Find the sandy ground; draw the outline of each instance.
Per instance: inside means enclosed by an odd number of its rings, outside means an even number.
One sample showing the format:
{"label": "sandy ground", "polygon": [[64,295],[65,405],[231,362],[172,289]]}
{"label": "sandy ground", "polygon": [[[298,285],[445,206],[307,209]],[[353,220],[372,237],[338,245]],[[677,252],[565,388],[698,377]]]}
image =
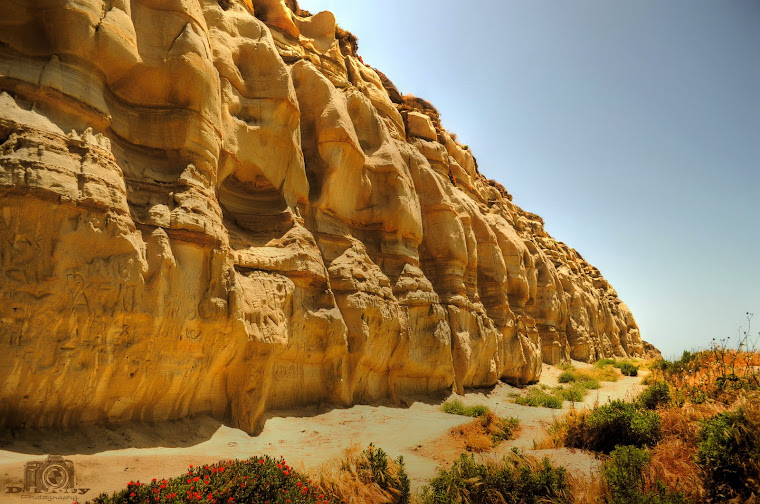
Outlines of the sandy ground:
{"label": "sandy ground", "polygon": [[[256,455],[282,456],[297,469],[310,470],[339,457],[345,449],[355,444],[364,447],[373,442],[394,457],[403,455],[414,489],[435,474],[436,468],[457,458],[461,450],[448,434],[450,429],[472,419],[440,412],[440,402],[430,404],[416,402],[407,408],[361,405],[346,409],[310,409],[270,412],[262,433],[254,437],[209,418],[198,418],[155,425],[123,425],[91,428],[70,432],[26,432],[14,438],[0,439],[0,503],[29,502],[35,500],[60,503],[81,502],[94,498],[102,492],[112,492],[125,487],[130,480],[149,481],[153,478],[169,478],[183,473],[190,464],[199,465]],[[532,450],[535,442],[544,436],[546,426],[572,408],[583,408],[604,403],[609,399],[634,397],[642,387],[640,377],[622,377],[616,382],[602,382],[602,388],[589,394],[584,403],[565,403],[563,410],[519,406],[511,401],[514,395],[525,391],[502,383],[486,391],[472,391],[459,398],[466,404],[485,404],[498,415],[519,417],[521,426],[517,438],[500,444],[488,457],[497,457],[513,447]],[[74,464],[76,488],[65,494],[28,494],[21,491],[25,463],[32,461],[44,461],[48,454],[62,455]],[[539,457],[547,456],[556,463],[564,465],[576,476],[590,475],[597,470],[599,463],[593,456],[579,451],[560,449],[532,451]],[[540,382],[555,386],[561,370],[545,364]],[[584,368],[590,365],[574,362],[575,367]]]}

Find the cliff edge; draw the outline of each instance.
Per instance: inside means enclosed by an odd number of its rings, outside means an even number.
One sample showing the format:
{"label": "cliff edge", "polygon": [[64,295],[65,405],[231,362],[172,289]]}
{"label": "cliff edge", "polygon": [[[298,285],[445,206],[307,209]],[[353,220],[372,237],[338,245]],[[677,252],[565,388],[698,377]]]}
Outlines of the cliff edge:
{"label": "cliff edge", "polygon": [[354,36],[340,29],[329,11],[313,15],[284,0],[112,0],[20,0],[4,6],[0,34],[0,428],[62,426],[100,422],[159,421],[206,413],[253,433],[265,411],[317,403],[345,405],[407,399],[451,389],[537,381],[543,363],[644,355],[646,350],[632,314],[605,279],[574,250],[548,236],[540,218],[515,206],[503,186],[480,175],[474,156],[441,127],[436,109],[424,100],[402,95],[383,74],[362,63]]}

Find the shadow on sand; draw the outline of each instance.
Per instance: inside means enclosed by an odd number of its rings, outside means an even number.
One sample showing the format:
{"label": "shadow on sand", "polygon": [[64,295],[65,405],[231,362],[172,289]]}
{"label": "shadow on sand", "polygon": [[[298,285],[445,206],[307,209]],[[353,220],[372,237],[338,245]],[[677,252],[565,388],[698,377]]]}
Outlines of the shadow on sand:
{"label": "shadow on sand", "polygon": [[[22,429],[0,432],[0,449],[20,454],[37,455],[55,454],[60,455],[90,455],[115,450],[134,448],[184,448],[194,446],[210,440],[222,425],[235,426],[207,416],[200,416],[178,420],[156,423],[146,423],[134,422],[100,425],[91,425],[74,428]],[[322,404],[284,410],[274,410],[266,412],[261,419],[254,437],[260,434],[268,419],[291,417],[307,418],[324,414],[337,409],[349,409],[343,407],[327,404]],[[440,405],[449,396],[451,392],[442,392],[425,396],[408,396],[396,403],[388,401],[373,401],[371,405],[402,409],[406,409],[416,402],[432,405]],[[479,392],[487,394],[495,387],[481,389],[467,390],[467,392]]]}
{"label": "shadow on sand", "polygon": [[176,448],[189,447],[208,441],[223,423],[207,416],[158,423],[126,423],[88,426],[65,429],[25,429],[0,433],[0,449],[18,453],[39,455],[50,454],[66,455],[83,454],[87,455],[112,450],[131,448]]}

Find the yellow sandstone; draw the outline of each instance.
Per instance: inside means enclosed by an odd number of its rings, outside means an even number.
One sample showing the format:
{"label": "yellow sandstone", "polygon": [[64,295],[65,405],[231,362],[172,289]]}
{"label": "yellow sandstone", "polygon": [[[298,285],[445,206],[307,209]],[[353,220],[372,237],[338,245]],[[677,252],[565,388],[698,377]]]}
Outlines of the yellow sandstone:
{"label": "yellow sandstone", "polygon": [[543,363],[643,355],[646,351],[633,316],[601,274],[572,249],[547,235],[539,218],[516,207],[504,189],[479,174],[473,153],[455,142],[425,108],[406,110],[385,77],[363,63],[330,12],[310,15],[285,0],[113,0],[18,0],[5,5],[0,21],[0,428],[11,428],[127,421],[159,421],[206,413],[254,433],[265,411],[321,403],[343,406],[388,401],[399,404],[445,390],[537,381]]}

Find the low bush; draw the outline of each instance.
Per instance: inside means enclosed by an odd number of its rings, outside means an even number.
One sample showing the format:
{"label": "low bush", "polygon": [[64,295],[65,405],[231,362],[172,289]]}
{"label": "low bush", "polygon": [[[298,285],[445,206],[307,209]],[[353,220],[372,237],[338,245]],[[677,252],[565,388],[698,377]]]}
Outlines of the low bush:
{"label": "low bush", "polygon": [[282,460],[268,457],[255,457],[242,461],[229,461],[195,468],[191,466],[185,475],[169,479],[158,480],[153,479],[151,483],[129,482],[125,489],[110,495],[102,494],[93,501],[97,504],[126,504],[152,502],[192,503],[203,502],[236,502],[245,503],[250,502],[278,504],[325,504],[334,502],[331,498],[327,497],[321,488],[312,484],[310,480],[295,471]]}
{"label": "low bush", "polygon": [[573,371],[567,370],[561,373],[558,378],[558,382],[561,383],[570,383],[576,381],[577,376]]}
{"label": "low bush", "polygon": [[578,402],[582,402],[587,394],[588,390],[583,384],[575,382],[567,388],[558,387],[555,391],[560,398],[565,401]]}
{"label": "low bush", "polygon": [[610,453],[616,445],[653,446],[661,438],[661,418],[657,413],[643,410],[630,403],[621,400],[617,400],[595,408],[590,412],[571,415],[560,421],[552,430],[554,434],[561,437],[565,446],[586,449],[599,452]]}
{"label": "low bush", "polygon": [[611,452],[609,460],[605,462],[602,472],[606,491],[606,501],[611,504],[686,504],[687,498],[680,492],[667,489],[663,483],[658,481],[652,482],[648,474],[648,467],[650,463],[650,456],[647,450],[638,448],[634,446],[618,446]]}
{"label": "low bush", "polygon": [[465,406],[460,399],[456,399],[448,401],[442,404],[441,410],[446,413],[472,417],[479,417],[489,412],[488,407],[481,405]]}
{"label": "low bush", "polygon": [[614,366],[616,362],[616,360],[611,358],[604,358],[597,361],[596,360],[595,366],[598,368],[603,368],[609,366]]}
{"label": "low bush", "polygon": [[572,495],[565,468],[555,467],[545,458],[541,463],[525,456],[518,451],[514,451],[500,462],[476,463],[472,456],[463,455],[448,469],[439,469],[437,474],[422,491],[422,503],[427,504],[479,504],[502,503],[528,504],[548,502],[559,503],[572,503]]}
{"label": "low bush", "polygon": [[715,501],[727,500],[736,498],[747,499],[753,494],[760,495],[760,420],[756,407],[751,410],[743,407],[736,410],[720,413],[702,422],[696,460],[705,473],[705,486],[711,499]]}
{"label": "low bush", "polygon": [[643,469],[650,462],[648,451],[631,446],[618,446],[610,453],[610,459],[603,465],[603,474],[608,494],[612,503],[633,503],[638,502],[644,485]]}
{"label": "low bush", "polygon": [[667,405],[671,402],[670,388],[668,384],[664,382],[654,382],[648,386],[645,390],[640,393],[636,400],[636,402],[646,409],[651,410],[657,409],[658,407]]}
{"label": "low bush", "polygon": [[526,395],[515,398],[514,402],[521,405],[536,407],[543,407],[555,409],[561,409],[563,404],[563,399],[557,395],[546,390],[540,387],[531,387],[526,394]]}
{"label": "low bush", "polygon": [[634,377],[638,375],[638,370],[639,368],[635,365],[629,362],[623,362],[620,366],[621,373],[625,376]]}

